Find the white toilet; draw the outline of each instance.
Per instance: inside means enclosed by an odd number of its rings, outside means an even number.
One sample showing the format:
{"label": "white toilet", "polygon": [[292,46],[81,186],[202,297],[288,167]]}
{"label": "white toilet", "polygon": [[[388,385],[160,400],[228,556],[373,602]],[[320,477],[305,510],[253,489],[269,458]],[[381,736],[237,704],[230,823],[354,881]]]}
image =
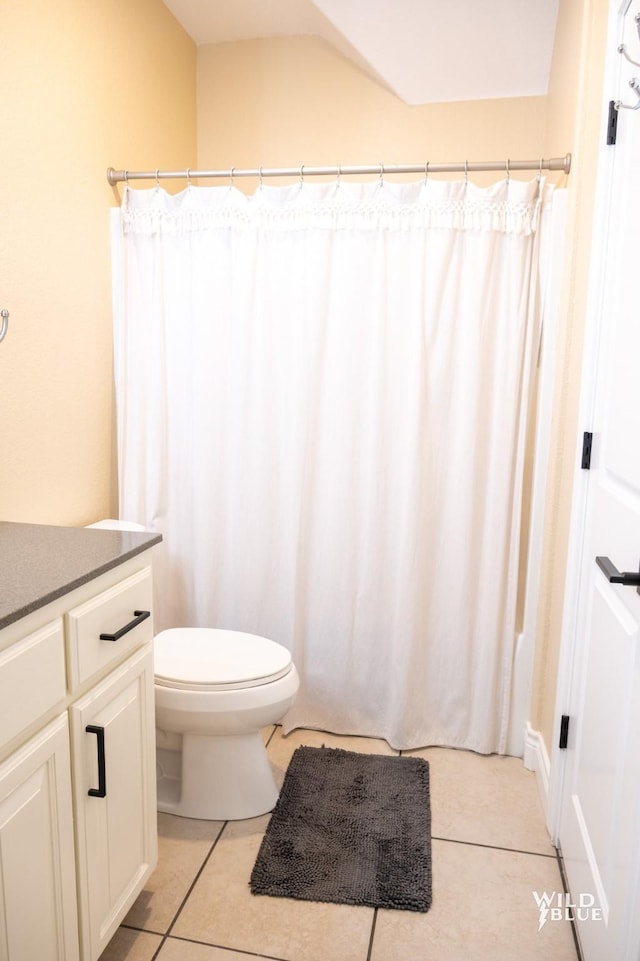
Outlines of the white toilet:
{"label": "white toilet", "polygon": [[[186,817],[216,820],[234,820],[254,817],[272,810],[279,796],[260,729],[280,720],[294,701],[299,685],[299,679],[289,651],[283,646],[263,637],[236,631],[204,628],[177,628],[163,631],[154,637],[154,653],[158,810]],[[140,525],[121,521],[105,520],[89,526],[103,529],[144,530]]]}
{"label": "white toilet", "polygon": [[230,820],[253,817],[271,810],[279,796],[260,729],[281,719],[292,704],[299,686],[299,679],[289,651],[281,645],[262,637],[235,631],[200,628],[177,628],[161,632],[154,638],[156,722],[158,781],[158,810],[192,818]]}

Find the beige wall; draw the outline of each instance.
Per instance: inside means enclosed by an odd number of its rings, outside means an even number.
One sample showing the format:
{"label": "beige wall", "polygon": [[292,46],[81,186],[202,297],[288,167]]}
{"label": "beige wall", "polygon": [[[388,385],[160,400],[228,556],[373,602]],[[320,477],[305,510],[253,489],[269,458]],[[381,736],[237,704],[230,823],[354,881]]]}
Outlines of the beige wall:
{"label": "beige wall", "polygon": [[[298,37],[247,41],[201,46],[198,51],[198,165],[203,168],[356,164],[453,161],[540,156],[544,136],[545,97],[412,106],[407,106],[318,37]],[[236,186],[251,191],[256,187],[254,182],[237,180]]]}
{"label": "beige wall", "polygon": [[82,525],[114,511],[113,426],[109,228],[109,207],[119,202],[119,192],[106,184],[106,167],[183,167],[196,164],[196,48],[159,0],[19,0],[0,0],[2,47],[0,59],[0,128],[3,137],[0,152],[0,306],[11,311],[9,334],[0,346],[0,519]]}
{"label": "beige wall", "polygon": [[555,738],[553,726],[563,608],[572,486],[576,464],[576,440],[578,432],[588,427],[577,423],[585,315],[586,311],[597,155],[600,146],[602,93],[608,0],[561,0],[548,100],[548,120],[544,151],[570,150],[573,154],[573,167],[567,182],[569,208],[560,324],[556,354],[557,375],[555,387],[543,550],[541,587],[531,721],[534,728],[542,732],[549,755]]}

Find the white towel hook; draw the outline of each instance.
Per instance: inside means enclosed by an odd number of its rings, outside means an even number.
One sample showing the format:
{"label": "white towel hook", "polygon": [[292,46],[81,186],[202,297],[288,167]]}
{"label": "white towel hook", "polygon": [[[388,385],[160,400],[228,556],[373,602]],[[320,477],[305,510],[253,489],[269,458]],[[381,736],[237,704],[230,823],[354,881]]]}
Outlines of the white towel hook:
{"label": "white towel hook", "polygon": [[630,56],[627,51],[624,43],[619,44],[617,49],[620,54],[630,63],[635,66],[640,66],[640,62],[633,60]]}
{"label": "white towel hook", "polygon": [[3,309],[0,311],[0,315],[2,322],[0,328],[0,343],[3,340],[7,333],[8,329],[9,312],[7,309]]}
{"label": "white towel hook", "polygon": [[640,107],[640,83],[636,77],[633,77],[629,82],[629,86],[635,93],[638,98],[638,102],[634,105],[629,105],[617,100],[613,105],[618,112],[621,109],[638,110]]}

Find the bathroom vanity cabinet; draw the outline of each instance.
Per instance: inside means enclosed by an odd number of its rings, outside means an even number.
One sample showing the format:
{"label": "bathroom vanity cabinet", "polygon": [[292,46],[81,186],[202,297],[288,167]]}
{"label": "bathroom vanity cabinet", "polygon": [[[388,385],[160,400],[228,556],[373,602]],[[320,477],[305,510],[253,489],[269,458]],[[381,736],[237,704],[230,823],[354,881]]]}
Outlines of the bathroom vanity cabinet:
{"label": "bathroom vanity cabinet", "polygon": [[152,639],[152,595],[151,552],[160,535],[0,523],[0,557],[12,568],[0,586],[0,960],[13,961],[96,961],[156,865],[157,855]]}

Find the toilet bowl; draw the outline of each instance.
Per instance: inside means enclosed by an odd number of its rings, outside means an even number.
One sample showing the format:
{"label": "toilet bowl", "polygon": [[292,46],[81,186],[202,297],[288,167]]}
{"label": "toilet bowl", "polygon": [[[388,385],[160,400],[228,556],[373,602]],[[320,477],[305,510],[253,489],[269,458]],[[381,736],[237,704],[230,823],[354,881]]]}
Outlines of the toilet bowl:
{"label": "toilet bowl", "polygon": [[207,628],[177,628],[161,632],[154,638],[158,810],[192,818],[230,820],[254,817],[271,810],[279,796],[260,729],[280,720],[292,704],[299,686],[299,678],[289,652],[285,647],[265,638],[241,632]]}
{"label": "toilet bowl", "polygon": [[[254,817],[272,810],[279,796],[260,729],[280,720],[292,704],[299,687],[299,679],[289,651],[283,646],[263,637],[236,631],[207,628],[176,628],[160,632],[154,639],[154,676],[158,810],[186,817],[215,820],[234,820]],[[145,530],[141,525],[123,521],[103,520],[89,527],[116,530]]]}

